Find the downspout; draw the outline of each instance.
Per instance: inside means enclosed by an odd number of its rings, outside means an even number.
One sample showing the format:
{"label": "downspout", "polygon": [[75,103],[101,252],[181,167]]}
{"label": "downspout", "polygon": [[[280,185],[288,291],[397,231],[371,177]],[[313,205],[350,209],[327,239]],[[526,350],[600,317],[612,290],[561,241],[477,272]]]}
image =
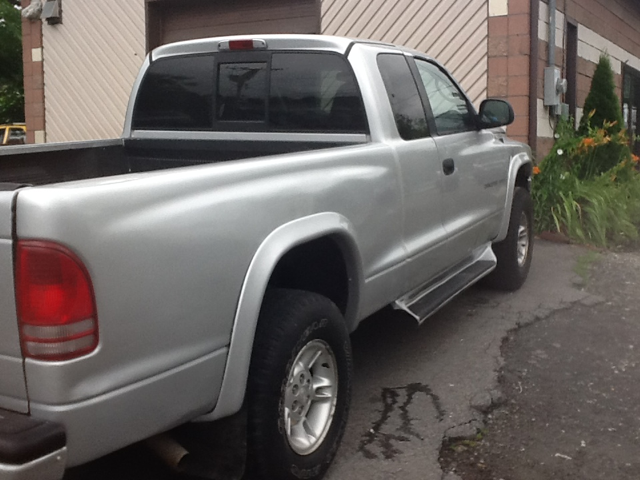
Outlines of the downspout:
{"label": "downspout", "polygon": [[319,34],[323,34],[322,27],[323,27],[322,22],[322,7],[323,5],[322,0],[316,0],[316,4],[315,9],[317,17],[316,31],[315,33]]}
{"label": "downspout", "polygon": [[535,154],[537,146],[537,114],[538,92],[538,77],[539,71],[538,67],[539,63],[539,47],[538,30],[539,16],[540,0],[531,0],[530,11],[530,69],[529,82],[529,130],[528,134],[529,138],[528,142]]}
{"label": "downspout", "polygon": [[549,50],[548,60],[549,58],[548,66],[552,67],[555,66],[556,32],[556,10],[557,0],[549,0],[549,40],[548,44]]}

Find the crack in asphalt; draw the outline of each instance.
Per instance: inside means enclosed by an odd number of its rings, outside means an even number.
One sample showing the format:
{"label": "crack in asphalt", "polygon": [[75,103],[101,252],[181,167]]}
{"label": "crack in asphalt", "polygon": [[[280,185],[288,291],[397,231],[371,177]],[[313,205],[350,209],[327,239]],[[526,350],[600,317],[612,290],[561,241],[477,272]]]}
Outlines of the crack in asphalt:
{"label": "crack in asphalt", "polygon": [[[383,406],[381,411],[380,418],[373,423],[371,428],[362,436],[358,450],[368,459],[381,458],[370,447],[376,444],[385,460],[390,460],[403,452],[395,444],[409,441],[413,438],[423,441],[423,436],[412,427],[413,420],[409,411],[409,407],[413,402],[416,395],[421,393],[430,399],[436,411],[436,417],[439,422],[445,418],[445,411],[438,396],[426,385],[418,383],[413,383],[402,387],[382,388],[381,398]],[[399,413],[400,425],[396,430],[401,433],[386,433],[381,430],[387,425],[396,409]],[[404,392],[405,397],[404,401],[398,405],[398,400]]]}
{"label": "crack in asphalt", "polygon": [[442,440],[443,444],[446,440],[449,440],[457,438],[466,438],[466,436],[460,437],[450,437],[448,436],[448,432],[454,429],[475,423],[478,424],[479,420],[475,418],[472,418],[471,420],[458,424],[452,426],[446,429],[443,435]]}

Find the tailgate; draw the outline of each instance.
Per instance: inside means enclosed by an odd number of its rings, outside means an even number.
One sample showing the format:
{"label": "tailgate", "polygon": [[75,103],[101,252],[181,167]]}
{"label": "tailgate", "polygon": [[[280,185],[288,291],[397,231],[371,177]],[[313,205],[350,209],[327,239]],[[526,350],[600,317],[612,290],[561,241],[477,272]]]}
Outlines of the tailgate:
{"label": "tailgate", "polygon": [[23,359],[21,353],[15,303],[13,266],[12,229],[12,204],[17,191],[13,190],[18,186],[9,184],[0,184],[0,373],[0,407],[18,412],[27,413],[28,409],[27,395],[23,367]]}

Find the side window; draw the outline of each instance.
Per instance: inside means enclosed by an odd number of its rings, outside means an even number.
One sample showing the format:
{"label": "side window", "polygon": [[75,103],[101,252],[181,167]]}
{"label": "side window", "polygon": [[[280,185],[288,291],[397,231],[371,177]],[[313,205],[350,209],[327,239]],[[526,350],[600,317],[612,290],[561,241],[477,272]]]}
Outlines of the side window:
{"label": "side window", "polygon": [[378,67],[384,83],[400,136],[405,140],[410,140],[429,136],[425,113],[415,81],[404,55],[394,54],[380,54],[377,58]]}
{"label": "side window", "polygon": [[5,128],[0,128],[0,145],[4,144],[5,137],[7,129]]}
{"label": "side window", "polygon": [[274,53],[272,57],[269,105],[269,128],[278,131],[314,131],[350,133],[366,133],[368,129],[362,101],[356,80],[344,57],[332,54],[316,53]]}
{"label": "side window", "polygon": [[473,119],[473,113],[470,109],[465,96],[446,74],[434,64],[423,60],[416,59],[415,61],[430,104],[438,134],[443,135],[476,129]]}
{"label": "side window", "polygon": [[167,58],[156,61],[149,67],[140,88],[133,115],[133,128],[153,130],[210,130],[213,125],[213,92],[214,74],[213,57],[209,55]]}

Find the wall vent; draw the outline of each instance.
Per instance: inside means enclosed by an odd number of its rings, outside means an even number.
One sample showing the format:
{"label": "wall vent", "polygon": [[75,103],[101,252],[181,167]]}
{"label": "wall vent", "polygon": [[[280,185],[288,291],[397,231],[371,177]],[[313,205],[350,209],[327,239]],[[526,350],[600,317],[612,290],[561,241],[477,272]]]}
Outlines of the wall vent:
{"label": "wall vent", "polygon": [[59,24],[62,23],[62,17],[61,0],[46,0],[43,5],[41,17],[42,20],[46,20],[49,25]]}

